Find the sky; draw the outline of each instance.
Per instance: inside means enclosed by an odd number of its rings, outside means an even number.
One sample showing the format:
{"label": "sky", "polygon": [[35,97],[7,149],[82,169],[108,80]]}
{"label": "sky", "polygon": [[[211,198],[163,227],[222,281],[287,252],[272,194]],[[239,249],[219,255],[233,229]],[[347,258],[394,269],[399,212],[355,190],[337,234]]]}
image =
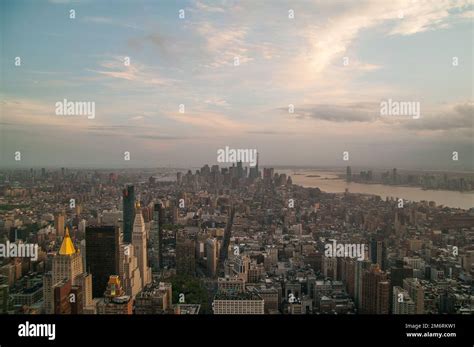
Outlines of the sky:
{"label": "sky", "polygon": [[[261,165],[397,167],[415,169],[474,170],[473,141],[473,5],[468,1],[384,1],[253,1],[131,1],[3,0],[0,4],[1,69],[0,74],[0,167],[186,167],[217,163],[217,150],[227,147],[258,150]],[[419,118],[403,115],[380,115],[381,101],[417,102],[421,110]],[[95,117],[56,114],[56,103],[65,100],[76,102],[95,102]],[[349,152],[349,161],[343,161],[343,152]],[[458,160],[453,160],[453,152],[458,152]]]}

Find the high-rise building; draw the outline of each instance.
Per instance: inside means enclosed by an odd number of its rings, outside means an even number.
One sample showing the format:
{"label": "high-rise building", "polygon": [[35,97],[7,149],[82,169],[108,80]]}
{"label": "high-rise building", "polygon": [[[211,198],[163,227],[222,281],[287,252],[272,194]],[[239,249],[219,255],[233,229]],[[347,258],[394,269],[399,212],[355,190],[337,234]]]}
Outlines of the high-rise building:
{"label": "high-rise building", "polygon": [[346,169],[346,180],[347,182],[351,182],[352,180],[352,175],[351,166],[347,166]]}
{"label": "high-rise building", "polygon": [[5,284],[1,284],[0,287],[0,314],[4,314],[7,313],[9,306],[9,286]]}
{"label": "high-rise building", "polygon": [[133,314],[133,301],[130,296],[126,295],[121,285],[119,276],[115,275],[111,275],[107,281],[106,290],[104,294],[104,298],[99,301],[97,305],[97,314]]}
{"label": "high-rise building", "polygon": [[66,232],[62,242],[61,246],[57,255],[53,258],[52,265],[52,276],[53,285],[65,279],[68,280],[70,279],[72,285],[76,284],[77,279],[84,271],[82,257],[79,251],[75,247],[71,239],[68,228],[66,228]]}
{"label": "high-rise building", "polygon": [[387,260],[387,251],[386,247],[385,242],[381,240],[371,239],[370,242],[369,253],[369,257],[373,265],[374,264],[378,264],[378,265],[381,269],[385,271],[386,270]]}
{"label": "high-rise building", "polygon": [[72,286],[70,279],[66,280],[62,280],[53,286],[53,295],[54,299],[53,302],[54,314],[71,314],[71,308],[69,294],[70,296]]}
{"label": "high-rise building", "polygon": [[196,267],[196,258],[195,260],[196,252],[196,245],[195,240],[189,238],[188,234],[184,233],[177,233],[176,238],[176,271],[178,275],[185,275],[194,276]]}
{"label": "high-rise building", "polygon": [[58,212],[60,213],[56,213],[54,217],[54,226],[56,231],[56,235],[59,236],[64,236],[65,222],[65,217],[64,212]]}
{"label": "high-rise building", "polygon": [[216,238],[211,238],[213,239],[208,239],[206,242],[206,247],[207,267],[208,275],[211,277],[215,277],[217,272],[218,252],[218,242]]}
{"label": "high-rise building", "polygon": [[47,314],[52,314],[57,309],[62,312],[63,308],[59,308],[55,307],[55,287],[59,284],[70,280],[70,286],[76,285],[80,285],[80,276],[84,275],[83,258],[79,250],[75,248],[69,233],[69,230],[66,226],[65,234],[60,248],[57,254],[52,259],[52,271],[43,277],[43,290],[44,312]]}
{"label": "high-rise building", "polygon": [[387,280],[387,275],[376,265],[372,265],[369,270],[365,270],[362,276],[362,294],[360,312],[364,314],[388,314],[389,310],[390,292],[389,283]]}
{"label": "high-rise building", "polygon": [[139,267],[137,258],[134,253],[134,247],[129,244],[122,244],[120,247],[120,256],[121,258],[119,268],[120,266],[120,277],[122,281],[122,285],[125,293],[133,298],[142,290],[142,281]]}
{"label": "high-rise building", "polygon": [[82,314],[84,305],[83,302],[83,289],[79,286],[74,286],[71,284],[71,280],[62,280],[53,287],[54,303],[54,314]]}
{"label": "high-rise building", "polygon": [[131,243],[132,241],[133,225],[135,217],[135,199],[134,186],[130,185],[124,188],[123,193],[123,243]]}
{"label": "high-rise building", "polygon": [[77,284],[82,290],[82,297],[83,307],[91,310],[94,305],[93,303],[92,282],[92,275],[87,273],[83,273],[83,274],[79,276],[77,280]]}
{"label": "high-rise building", "polygon": [[392,314],[415,314],[416,308],[415,303],[409,295],[407,291],[402,288],[398,286],[394,286],[393,289],[392,308],[393,306]]}
{"label": "high-rise building", "polygon": [[152,266],[154,270],[160,270],[163,266],[163,240],[162,236],[163,232],[164,216],[164,208],[161,201],[159,201],[153,204],[153,214],[151,230],[151,240],[153,248],[153,253]]}
{"label": "high-rise building", "polygon": [[86,268],[88,273],[92,274],[93,298],[102,297],[106,289],[108,280],[111,275],[119,274],[120,248],[120,230],[118,226],[88,226],[85,233],[86,245]]}
{"label": "high-rise building", "polygon": [[407,291],[408,294],[412,299],[415,303],[415,314],[425,314],[424,303],[424,288],[420,281],[416,278],[407,278],[403,280],[403,289]]}
{"label": "high-rise building", "polygon": [[240,254],[241,255],[234,256],[233,258],[234,270],[234,274],[238,277],[243,279],[246,284],[248,282],[248,278],[250,265],[250,260],[249,256]]}
{"label": "high-rise building", "polygon": [[142,282],[141,288],[143,288],[150,283],[152,279],[151,274],[151,270],[148,265],[147,254],[147,237],[145,229],[145,225],[143,217],[140,211],[140,205],[141,204],[137,203],[137,208],[135,216],[135,220],[133,225],[132,244],[134,249],[134,253],[137,258],[138,262],[138,266]]}

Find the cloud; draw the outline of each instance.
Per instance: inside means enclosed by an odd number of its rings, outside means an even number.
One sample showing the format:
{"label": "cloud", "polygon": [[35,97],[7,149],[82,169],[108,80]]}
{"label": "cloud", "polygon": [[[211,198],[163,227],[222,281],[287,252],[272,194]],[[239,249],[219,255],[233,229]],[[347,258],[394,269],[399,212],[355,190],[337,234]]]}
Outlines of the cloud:
{"label": "cloud", "polygon": [[223,107],[228,107],[229,105],[227,101],[218,97],[212,97],[214,98],[210,98],[204,101],[204,103],[209,105]]}
{"label": "cloud", "polygon": [[[380,106],[376,103],[364,103],[355,103],[343,105],[329,104],[307,105],[303,105],[301,106],[295,105],[294,115],[298,118],[321,120],[324,121],[341,123],[348,122],[371,122],[377,119],[377,117],[380,112]],[[288,108],[280,108],[279,110],[288,114]]]}
{"label": "cloud", "polygon": [[205,130],[215,130],[222,131],[225,129],[226,132],[232,131],[233,132],[241,131],[248,127],[244,122],[240,121],[235,121],[223,115],[218,113],[214,113],[206,111],[198,111],[194,112],[178,113],[173,113],[166,115],[171,119],[175,121],[196,127],[201,128]]}
{"label": "cloud", "polygon": [[101,69],[98,70],[88,69],[88,71],[94,72],[109,78],[120,79],[148,85],[169,85],[177,81],[175,80],[167,79],[160,76],[156,71],[156,69],[152,69],[132,58],[130,61],[130,65],[126,66],[124,63],[125,61],[125,57],[116,56],[112,58],[99,63]]}
{"label": "cloud", "polygon": [[207,52],[212,58],[212,62],[205,65],[209,67],[214,67],[229,66],[234,64],[234,58],[239,57],[239,63],[244,64],[254,59],[248,56],[249,48],[245,41],[245,39],[248,33],[248,28],[244,26],[232,26],[218,27],[210,22],[201,22],[197,24],[197,31],[206,42],[206,48]]}
{"label": "cloud", "polygon": [[260,135],[276,135],[285,136],[290,135],[294,135],[296,134],[292,132],[282,131],[264,130],[258,131],[260,130],[252,130],[245,132],[249,134]]}
{"label": "cloud", "polygon": [[186,137],[163,134],[157,135],[151,135],[141,134],[139,135],[135,135],[135,137],[150,140],[181,140],[186,139]]}
{"label": "cloud", "polygon": [[82,20],[87,23],[101,24],[108,25],[112,25],[139,30],[142,29],[138,27],[138,26],[126,23],[122,20],[116,20],[110,17],[96,16],[86,16],[82,18]]}
{"label": "cloud", "polygon": [[448,106],[441,110],[436,111],[425,115],[422,109],[422,117],[415,121],[407,123],[403,123],[403,127],[415,130],[438,131],[466,130],[470,132],[472,137],[474,129],[474,103],[470,102],[466,102]]}
{"label": "cloud", "polygon": [[202,11],[208,12],[221,13],[225,12],[225,10],[224,8],[219,6],[206,4],[200,1],[196,1],[194,5],[197,10]]}
{"label": "cloud", "polygon": [[374,1],[368,1],[354,2],[349,8],[338,15],[330,18],[327,22],[320,25],[309,25],[300,33],[305,36],[308,46],[308,50],[301,50],[295,62],[308,65],[308,70],[314,74],[320,73],[342,56],[347,53],[350,47],[356,40],[361,31],[389,23],[392,27],[385,35],[411,35],[429,30],[448,27],[447,20],[450,16],[450,11],[464,9],[468,4],[467,0],[454,1],[442,0],[434,2],[430,1],[419,1],[403,0],[386,2]]}

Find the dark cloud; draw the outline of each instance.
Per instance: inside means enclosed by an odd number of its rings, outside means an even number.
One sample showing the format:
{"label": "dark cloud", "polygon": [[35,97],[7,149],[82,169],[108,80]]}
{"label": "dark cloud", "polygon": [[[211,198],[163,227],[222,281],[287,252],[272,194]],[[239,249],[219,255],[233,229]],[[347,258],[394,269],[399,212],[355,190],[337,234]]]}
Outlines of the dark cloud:
{"label": "dark cloud", "polygon": [[295,135],[295,133],[281,131],[263,130],[257,130],[253,131],[247,131],[248,134],[265,135]]}
{"label": "dark cloud", "polygon": [[403,127],[415,130],[429,130],[433,131],[464,130],[470,131],[471,135],[474,128],[474,104],[466,102],[461,104],[456,105],[450,110],[442,112],[433,112],[433,114],[424,114],[421,106],[421,117],[418,119],[411,122],[407,122],[403,123]]}
{"label": "dark cloud", "polygon": [[100,131],[107,132],[116,132],[126,130],[141,128],[146,128],[142,126],[128,125],[112,125],[110,126],[91,126],[87,127],[88,132],[89,131],[93,131],[102,132]]}
{"label": "dark cloud", "polygon": [[[346,122],[370,122],[376,120],[380,112],[380,105],[377,103],[351,103],[353,104],[339,105],[322,104],[312,105],[294,105],[294,114],[289,114],[301,119],[313,119],[339,123]],[[280,108],[279,110],[288,113],[288,108]]]}
{"label": "dark cloud", "polygon": [[170,135],[136,135],[135,137],[144,139],[157,140],[181,140],[186,139],[186,137],[182,137]]}

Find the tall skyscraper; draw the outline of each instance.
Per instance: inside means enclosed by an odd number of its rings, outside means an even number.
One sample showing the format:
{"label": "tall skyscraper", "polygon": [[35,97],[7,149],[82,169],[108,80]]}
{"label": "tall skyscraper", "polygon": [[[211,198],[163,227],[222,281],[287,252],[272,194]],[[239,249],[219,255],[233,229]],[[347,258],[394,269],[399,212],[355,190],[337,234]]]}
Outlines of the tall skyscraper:
{"label": "tall skyscraper", "polygon": [[80,277],[84,275],[83,259],[79,251],[75,247],[71,239],[68,228],[66,227],[65,235],[58,253],[52,258],[52,271],[43,277],[44,312],[47,314],[51,314],[55,312],[55,290],[56,286],[60,283],[69,281],[70,283],[69,287],[76,285],[80,285]]}
{"label": "tall skyscraper", "polygon": [[142,281],[139,267],[137,258],[134,253],[134,247],[130,244],[121,244],[120,247],[120,256],[121,258],[119,268],[120,266],[120,276],[125,293],[133,298],[142,290]]}
{"label": "tall skyscraper", "polygon": [[130,185],[124,188],[123,193],[123,243],[131,243],[132,241],[133,225],[135,217],[135,199],[134,186]]}
{"label": "tall skyscraper", "polygon": [[152,261],[153,267],[157,270],[163,268],[163,238],[162,238],[164,219],[164,208],[161,201],[159,201],[153,204],[153,214],[151,230],[151,238],[153,249],[153,254],[156,255]]}
{"label": "tall skyscraper", "polygon": [[373,265],[374,264],[378,264],[378,265],[381,269],[385,271],[386,270],[387,262],[387,251],[386,247],[385,242],[381,240],[371,239],[370,242],[369,253],[369,257]]}
{"label": "tall skyscraper", "polygon": [[118,226],[88,226],[85,233],[86,247],[86,268],[88,272],[92,274],[93,284],[93,298],[103,297],[109,277],[115,274],[119,274],[120,242],[120,230]]}
{"label": "tall skyscraper", "polygon": [[370,270],[365,270],[362,277],[362,299],[360,312],[364,314],[388,314],[389,312],[390,289],[386,274],[376,265],[372,265]]}
{"label": "tall skyscraper", "polygon": [[424,314],[424,287],[417,278],[407,278],[403,280],[403,289],[405,289],[410,297],[415,303],[415,314]]}
{"label": "tall skyscraper", "polygon": [[352,180],[352,175],[351,166],[347,166],[346,169],[346,180],[347,182],[351,182]]}
{"label": "tall skyscraper", "polygon": [[208,274],[211,278],[216,276],[217,269],[218,255],[218,243],[217,239],[214,238],[212,239],[207,240],[206,245],[207,267]]}
{"label": "tall skyscraper", "polygon": [[57,255],[53,258],[52,267],[52,275],[53,285],[65,279],[67,280],[71,279],[71,284],[73,285],[77,283],[77,279],[84,271],[81,254],[75,247],[71,239],[68,228],[66,228],[66,232],[64,237],[59,251]]}
{"label": "tall skyscraper", "polygon": [[145,229],[145,225],[143,217],[140,211],[140,205],[141,204],[137,203],[136,208],[135,220],[133,226],[132,240],[132,244],[134,249],[134,253],[137,258],[142,282],[142,288],[144,288],[147,284],[151,283],[151,270],[148,265],[147,254],[147,237]]}

